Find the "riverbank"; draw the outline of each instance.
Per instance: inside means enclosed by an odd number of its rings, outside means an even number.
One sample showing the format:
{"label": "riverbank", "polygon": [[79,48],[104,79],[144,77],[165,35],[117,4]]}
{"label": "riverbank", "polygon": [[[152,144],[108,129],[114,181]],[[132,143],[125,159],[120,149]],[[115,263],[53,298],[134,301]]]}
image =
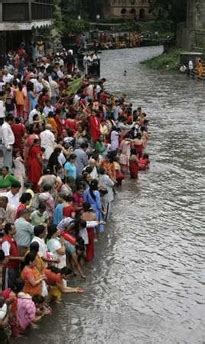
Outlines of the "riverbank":
{"label": "riverbank", "polygon": [[[135,108],[140,103],[152,117],[150,126],[151,136],[149,147],[152,162],[150,172],[141,174],[138,184],[127,179],[117,196],[112,218],[108,228],[96,244],[97,252],[94,262],[89,265],[86,270],[87,280],[82,282],[86,292],[82,295],[70,294],[63,298],[63,303],[55,308],[53,316],[44,320],[37,330],[29,332],[28,337],[21,337],[13,342],[20,344],[52,343],[61,344],[83,344],[131,342],[143,343],[154,342],[161,344],[165,342],[203,343],[204,306],[203,301],[204,283],[203,272],[204,248],[202,244],[204,213],[200,202],[203,183],[204,149],[204,116],[203,109],[205,105],[204,90],[201,85],[190,80],[190,84],[180,73],[177,79],[175,73],[161,73],[151,72],[138,63],[142,60],[160,52],[159,48],[148,48],[102,52],[101,59],[102,74],[107,80],[106,88],[113,92],[126,93]],[[127,70],[127,77],[121,77],[125,65]]]}
{"label": "riverbank", "polygon": [[179,70],[180,64],[180,53],[183,52],[179,49],[172,49],[167,53],[163,53],[160,55],[156,57],[141,62],[141,64],[145,65],[146,67],[151,69],[161,71],[166,70],[174,72]]}

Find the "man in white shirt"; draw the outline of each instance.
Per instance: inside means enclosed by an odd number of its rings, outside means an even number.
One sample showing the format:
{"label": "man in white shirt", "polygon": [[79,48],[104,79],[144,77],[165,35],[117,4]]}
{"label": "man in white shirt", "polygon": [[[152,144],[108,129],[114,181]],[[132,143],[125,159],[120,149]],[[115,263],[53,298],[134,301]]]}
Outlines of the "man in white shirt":
{"label": "man in white shirt", "polygon": [[0,101],[0,118],[4,118],[5,116],[5,105],[3,100],[1,98]]}
{"label": "man in white shirt", "polygon": [[4,158],[4,166],[8,166],[10,170],[12,167],[13,162],[12,158],[13,146],[15,142],[15,139],[11,126],[13,123],[14,119],[12,115],[8,115],[5,119],[5,121],[2,126],[2,139]]}
{"label": "man in white shirt", "polygon": [[58,70],[57,69],[57,74],[59,79],[63,79],[65,76],[63,70],[63,66],[60,66]]}
{"label": "man in white shirt", "polygon": [[51,76],[49,76],[49,82],[51,90],[51,103],[54,104],[56,103],[56,99],[59,95],[59,87],[58,83],[54,80],[53,80]]}
{"label": "man in white shirt", "polygon": [[51,154],[53,153],[55,145],[55,137],[53,133],[51,132],[52,128],[50,124],[46,125],[46,129],[40,133],[41,147],[45,148],[45,159],[48,160],[49,160]]}
{"label": "man in white shirt", "polygon": [[42,79],[44,79],[40,76],[37,76],[37,78],[34,85],[34,90],[37,94],[41,94],[40,93],[42,90],[44,86],[43,87]]}
{"label": "man in white shirt", "polygon": [[10,74],[7,69],[4,69],[3,74],[4,72],[3,79],[4,83],[7,84],[5,83],[10,83],[13,79],[13,75]]}
{"label": "man in white shirt", "polygon": [[189,60],[188,66],[189,74],[192,75],[194,69],[194,65],[192,60]]}
{"label": "man in white shirt", "polygon": [[34,236],[31,243],[36,242],[39,244],[39,248],[38,255],[46,260],[47,253],[48,251],[47,246],[44,239],[46,235],[46,227],[43,225],[39,225],[34,227]]}
{"label": "man in white shirt", "polygon": [[20,202],[19,201],[20,197],[20,193],[19,193],[21,186],[20,182],[16,181],[14,181],[12,187],[11,185],[11,190],[4,195],[7,197],[8,201],[8,205],[9,205],[16,209],[18,208]]}
{"label": "man in white shirt", "polygon": [[40,111],[40,107],[38,103],[35,107],[29,114],[28,120],[29,124],[33,124],[33,119],[34,115],[38,115],[40,118],[41,114]]}
{"label": "man in white shirt", "polygon": [[55,109],[53,105],[51,105],[51,101],[49,100],[47,100],[46,103],[45,108],[44,106],[43,112],[46,118],[48,117],[48,115],[50,112],[55,113]]}

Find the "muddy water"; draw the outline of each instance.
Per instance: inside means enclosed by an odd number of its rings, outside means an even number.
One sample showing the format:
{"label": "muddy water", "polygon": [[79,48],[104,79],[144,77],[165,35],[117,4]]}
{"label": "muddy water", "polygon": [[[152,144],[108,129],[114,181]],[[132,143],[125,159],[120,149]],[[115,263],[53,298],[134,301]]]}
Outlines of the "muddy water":
{"label": "muddy water", "polygon": [[[130,344],[165,343],[205,343],[205,193],[205,86],[200,82],[187,80],[185,76],[153,72],[147,70],[138,62],[152,55],[158,54],[160,48],[143,48],[137,49],[102,52],[102,75],[108,79],[107,88],[116,93],[125,93],[135,106],[143,106],[151,119],[150,127],[151,139],[148,149],[151,160],[151,168],[149,172],[141,174],[138,183],[127,180],[117,196],[113,216],[106,233],[97,244],[97,258],[87,269],[87,282],[75,281],[87,289],[84,295],[67,296],[61,305],[57,306],[52,317],[43,320],[39,330],[31,331],[26,339],[17,340],[18,343],[71,344],[111,344],[126,343]],[[123,76],[123,69],[127,69],[127,77]]]}

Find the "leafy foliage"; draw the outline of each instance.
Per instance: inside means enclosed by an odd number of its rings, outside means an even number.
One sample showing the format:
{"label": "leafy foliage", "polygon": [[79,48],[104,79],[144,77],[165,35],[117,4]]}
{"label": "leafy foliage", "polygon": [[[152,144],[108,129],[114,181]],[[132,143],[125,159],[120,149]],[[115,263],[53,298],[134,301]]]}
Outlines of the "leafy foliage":
{"label": "leafy foliage", "polygon": [[187,0],[152,0],[151,5],[151,10],[156,16],[161,18],[162,16],[173,21],[176,25],[177,23],[185,21],[186,17],[186,10]]}

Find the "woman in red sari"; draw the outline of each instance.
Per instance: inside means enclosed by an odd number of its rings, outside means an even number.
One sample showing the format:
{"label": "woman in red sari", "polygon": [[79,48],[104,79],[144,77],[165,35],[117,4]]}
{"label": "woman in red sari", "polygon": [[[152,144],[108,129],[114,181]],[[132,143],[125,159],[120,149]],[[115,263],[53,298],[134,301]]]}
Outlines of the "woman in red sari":
{"label": "woman in red sari", "polygon": [[33,145],[31,147],[29,153],[27,162],[28,164],[27,169],[28,167],[28,178],[30,182],[32,182],[34,191],[37,191],[38,187],[38,183],[40,178],[42,174],[42,152],[40,144],[39,139],[34,139]]}
{"label": "woman in red sari", "polygon": [[38,139],[38,136],[35,132],[34,134],[33,126],[32,124],[29,128],[28,133],[28,135],[25,140],[24,145],[24,153],[23,151],[24,160],[27,168],[28,163],[27,161],[30,149],[31,149],[31,145],[32,146],[35,139]]}
{"label": "woman in red sari", "polygon": [[[84,221],[88,222],[87,227],[88,239],[89,241],[87,246],[86,244],[86,261],[90,262],[91,261],[93,260],[94,256],[94,244],[95,232],[93,224],[90,222],[96,221],[96,216],[95,212],[91,209],[91,207],[89,203],[84,203],[83,206],[83,212],[81,216],[81,219]],[[92,225],[89,225],[89,221],[90,223]],[[96,223],[97,225],[97,222]]]}
{"label": "woman in red sari", "polygon": [[136,150],[137,149],[133,148],[131,149],[131,153],[129,161],[129,165],[130,177],[132,178],[136,178],[136,179],[138,178],[138,174],[139,168],[138,159],[136,155]]}
{"label": "woman in red sari", "polygon": [[97,117],[95,112],[93,111],[89,118],[89,124],[90,134],[91,138],[94,143],[98,141],[101,135],[100,125],[100,121],[98,117]]}

